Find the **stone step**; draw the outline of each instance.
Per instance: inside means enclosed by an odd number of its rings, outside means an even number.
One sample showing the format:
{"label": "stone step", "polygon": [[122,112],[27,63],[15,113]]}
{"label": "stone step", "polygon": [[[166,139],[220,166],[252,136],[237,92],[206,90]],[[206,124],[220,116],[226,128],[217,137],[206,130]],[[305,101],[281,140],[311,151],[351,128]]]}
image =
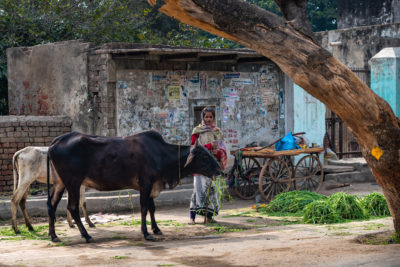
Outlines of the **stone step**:
{"label": "stone step", "polygon": [[324,175],[325,182],[326,181],[333,180],[340,183],[351,183],[358,182],[356,183],[363,182],[374,182],[376,181],[374,176],[373,176],[371,172],[370,172],[351,171],[353,172],[332,173],[331,173]]}
{"label": "stone step", "polygon": [[351,166],[357,171],[366,172],[370,171],[370,169],[364,158],[347,158],[349,159],[333,160],[328,160],[328,165],[343,166]]}
{"label": "stone step", "polygon": [[324,169],[324,174],[333,173],[351,172],[355,170],[353,166],[348,166],[330,165],[326,165],[322,168]]}
{"label": "stone step", "polygon": [[336,160],[330,159],[329,160],[332,164],[333,165],[343,165],[360,164],[367,164],[365,159],[363,157],[360,157],[356,158],[349,158]]}

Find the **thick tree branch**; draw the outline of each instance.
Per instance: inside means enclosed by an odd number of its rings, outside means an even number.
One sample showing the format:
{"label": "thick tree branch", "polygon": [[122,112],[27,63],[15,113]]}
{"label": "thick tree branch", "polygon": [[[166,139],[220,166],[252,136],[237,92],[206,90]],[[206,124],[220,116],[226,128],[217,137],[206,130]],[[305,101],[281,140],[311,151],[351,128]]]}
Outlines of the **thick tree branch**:
{"label": "thick tree branch", "polygon": [[[269,31],[268,25],[275,27],[286,27],[285,22],[282,18],[272,13],[243,1],[234,0],[229,1],[201,0],[174,0],[170,1],[152,0],[148,0],[149,4],[159,6],[159,2],[166,2],[159,10],[159,11],[180,21],[222,37],[244,45],[245,46],[251,45],[244,40],[238,39],[238,34],[237,30],[242,31],[244,22],[245,28],[251,31],[255,31],[255,23]],[[261,18],[263,22],[258,21],[253,18]],[[230,19],[225,14],[231,14]],[[238,17],[244,20],[237,20]]]}
{"label": "thick tree branch", "polygon": [[[399,126],[398,119],[384,100],[375,94],[352,72],[344,65],[327,51],[314,42],[307,36],[285,23],[283,19],[269,12],[240,0],[164,0],[165,4],[161,6],[160,11],[181,21],[204,30],[240,43],[262,54],[273,61],[297,84],[309,93],[324,103],[330,109],[340,116],[359,141],[362,150],[367,159],[371,153],[371,149],[385,144],[381,130],[388,125],[392,125],[392,135]],[[290,4],[286,4],[280,3],[283,8],[289,9]],[[387,146],[391,150],[400,149],[400,142],[399,147]],[[294,4],[293,0],[289,0],[286,2]],[[305,0],[296,3],[305,4]]]}
{"label": "thick tree branch", "polygon": [[297,30],[302,33],[314,40],[314,35],[312,31],[311,25],[307,17],[306,12],[306,7],[308,0],[275,0],[276,3],[280,8],[285,18],[290,25]]}
{"label": "thick tree branch", "polygon": [[[283,19],[265,10],[240,0],[164,0],[165,4],[159,10],[164,13],[191,25],[240,43],[264,55],[276,63],[293,81],[319,100],[341,117],[344,122],[352,129],[354,134],[359,140],[364,152],[370,151],[372,147],[378,145],[378,135],[376,131],[376,125],[380,123],[386,124],[389,119],[391,125],[398,125],[396,116],[392,113],[383,119],[379,111],[383,106],[385,110],[390,110],[388,104],[375,94],[363,83],[359,80],[357,76],[327,51],[311,40],[301,32],[286,24]],[[304,10],[306,1],[302,0],[280,1],[280,4],[287,13],[288,18],[295,16],[294,11]]]}
{"label": "thick tree branch", "polygon": [[[351,71],[337,59],[310,38],[305,15],[305,8],[306,0],[276,0],[286,18],[291,23],[286,23],[283,19],[269,12],[240,0],[162,0],[166,3],[158,10],[181,21],[209,32],[239,43],[260,53],[273,61],[297,84],[320,101],[337,114],[352,131],[359,143],[364,156],[372,170],[388,201],[394,221],[395,229],[400,234],[400,120],[395,115],[387,102],[378,96]],[[384,152],[377,158],[374,148]],[[155,0],[147,0],[154,3]]]}

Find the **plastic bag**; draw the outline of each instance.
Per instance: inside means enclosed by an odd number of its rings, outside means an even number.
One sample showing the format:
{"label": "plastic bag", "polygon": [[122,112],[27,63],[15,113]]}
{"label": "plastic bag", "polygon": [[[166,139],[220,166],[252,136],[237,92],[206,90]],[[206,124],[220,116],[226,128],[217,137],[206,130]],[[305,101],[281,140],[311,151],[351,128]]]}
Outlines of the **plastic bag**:
{"label": "plastic bag", "polygon": [[301,147],[304,148],[302,147],[306,148],[310,147],[310,143],[308,139],[307,137],[306,139],[306,137],[302,135],[297,135],[299,136],[294,136],[295,139],[297,144]]}
{"label": "plastic bag", "polygon": [[297,145],[296,140],[293,136],[291,132],[289,132],[289,133],[279,140],[275,145],[275,147],[276,151],[291,150],[295,149],[299,149],[301,148]]}

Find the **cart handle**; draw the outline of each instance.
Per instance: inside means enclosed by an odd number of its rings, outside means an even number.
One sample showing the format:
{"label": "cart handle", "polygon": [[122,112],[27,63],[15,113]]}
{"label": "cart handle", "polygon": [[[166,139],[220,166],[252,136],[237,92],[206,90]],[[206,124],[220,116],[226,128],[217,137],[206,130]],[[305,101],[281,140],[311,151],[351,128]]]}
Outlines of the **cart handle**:
{"label": "cart handle", "polygon": [[[253,150],[255,151],[259,151],[271,146],[275,144],[281,140],[283,138],[281,138],[272,143],[259,149]],[[299,132],[297,133],[293,133],[292,136],[302,135],[306,133],[307,132]]]}

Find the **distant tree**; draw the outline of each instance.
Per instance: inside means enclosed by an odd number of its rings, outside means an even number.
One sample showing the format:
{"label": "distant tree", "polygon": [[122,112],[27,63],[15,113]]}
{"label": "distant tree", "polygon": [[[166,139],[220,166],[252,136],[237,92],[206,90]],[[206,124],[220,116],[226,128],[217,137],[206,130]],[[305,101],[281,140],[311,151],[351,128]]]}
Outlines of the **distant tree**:
{"label": "distant tree", "polygon": [[[337,28],[337,0],[311,0],[307,3],[306,10],[306,14],[311,24],[313,32],[332,30]],[[274,0],[248,0],[247,2],[254,4],[282,17],[282,13],[278,6]]]}
{"label": "distant tree", "polygon": [[332,30],[337,29],[337,0],[310,0],[307,4],[306,10],[308,19],[309,19],[311,24],[313,32]]}
{"label": "distant tree", "polygon": [[[7,95],[7,74],[6,49],[10,47],[29,46],[51,42],[80,39],[98,44],[112,42],[145,43],[201,47],[226,48],[243,47],[239,44],[225,39],[180,22],[159,12],[142,0],[17,0],[0,0],[0,115],[8,114]],[[331,29],[335,21],[336,0],[312,0],[307,7],[313,24],[314,31]],[[273,0],[250,0],[248,1],[277,14],[281,15],[280,10]]]}
{"label": "distant tree", "polygon": [[8,92],[7,85],[7,72],[6,49],[10,47],[29,46],[51,42],[80,39],[98,44],[110,42],[118,42],[164,44],[180,46],[225,47],[238,46],[232,42],[184,24],[156,11],[144,0],[35,0],[0,0],[0,115],[8,114],[7,97]]}

